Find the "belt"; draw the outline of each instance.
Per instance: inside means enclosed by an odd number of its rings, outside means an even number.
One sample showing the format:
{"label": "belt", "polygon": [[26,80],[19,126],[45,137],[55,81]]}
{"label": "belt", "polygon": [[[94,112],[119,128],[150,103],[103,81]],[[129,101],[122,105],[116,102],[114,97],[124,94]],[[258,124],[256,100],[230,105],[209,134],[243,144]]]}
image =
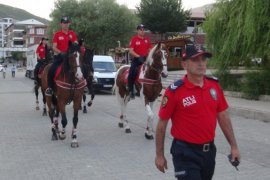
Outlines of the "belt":
{"label": "belt", "polygon": [[206,152],[210,151],[211,148],[214,147],[214,141],[209,142],[207,143],[201,144],[197,144],[191,143],[184,141],[176,139],[174,139],[175,142],[179,142],[180,143],[185,144],[190,147],[196,149],[200,150],[204,152]]}

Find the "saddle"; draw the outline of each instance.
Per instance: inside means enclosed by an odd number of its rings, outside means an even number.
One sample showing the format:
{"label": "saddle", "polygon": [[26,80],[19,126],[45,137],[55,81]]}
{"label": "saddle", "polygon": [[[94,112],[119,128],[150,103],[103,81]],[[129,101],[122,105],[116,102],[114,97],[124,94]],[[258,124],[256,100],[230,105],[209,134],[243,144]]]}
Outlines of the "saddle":
{"label": "saddle", "polygon": [[[145,65],[143,64],[139,66],[137,72],[135,80],[135,84],[140,84],[142,79],[144,79],[144,75]],[[124,78],[124,82],[127,86],[128,82],[128,77],[130,68],[129,68],[125,70],[123,74]]]}
{"label": "saddle", "polygon": [[55,81],[58,76],[59,76],[61,71],[63,67],[63,63],[59,66],[58,67],[55,73],[53,80]]}
{"label": "saddle", "polygon": [[43,63],[38,70],[38,78],[41,78],[43,72],[45,67],[47,67],[45,66],[49,64],[47,63]]}

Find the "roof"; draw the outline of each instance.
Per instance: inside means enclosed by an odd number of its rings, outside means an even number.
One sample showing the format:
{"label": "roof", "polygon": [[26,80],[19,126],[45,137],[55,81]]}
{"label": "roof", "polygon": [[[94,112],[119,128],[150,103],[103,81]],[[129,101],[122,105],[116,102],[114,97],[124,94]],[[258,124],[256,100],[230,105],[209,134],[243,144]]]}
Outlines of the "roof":
{"label": "roof", "polygon": [[209,4],[199,7],[191,9],[191,18],[205,18],[205,11],[206,11],[214,6],[212,5],[214,4]]}
{"label": "roof", "polygon": [[34,19],[26,19],[28,20],[20,21],[16,22],[15,24],[32,25],[46,25]]}

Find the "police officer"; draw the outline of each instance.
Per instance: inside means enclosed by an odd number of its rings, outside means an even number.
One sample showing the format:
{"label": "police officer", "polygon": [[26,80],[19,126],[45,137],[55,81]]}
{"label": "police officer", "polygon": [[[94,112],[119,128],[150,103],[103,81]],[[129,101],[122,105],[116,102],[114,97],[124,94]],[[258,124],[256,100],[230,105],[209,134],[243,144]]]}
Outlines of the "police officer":
{"label": "police officer", "polygon": [[55,54],[54,59],[54,61],[48,73],[48,88],[47,88],[45,93],[47,96],[51,96],[53,92],[52,90],[53,86],[53,80],[57,67],[66,59],[66,55],[68,48],[68,44],[70,40],[73,43],[78,43],[77,37],[74,31],[70,30],[69,27],[71,22],[69,17],[67,16],[65,16],[61,18],[61,30],[55,33],[53,39],[53,50]]}
{"label": "police officer", "polygon": [[131,100],[135,98],[134,91],[134,84],[137,72],[138,67],[142,64],[143,64],[152,46],[148,37],[145,36],[144,27],[144,26],[145,25],[141,24],[137,26],[137,35],[136,35],[131,39],[129,47],[129,51],[130,53],[133,57],[130,68],[128,78],[128,86]]}
{"label": "police officer", "polygon": [[37,58],[37,63],[34,70],[35,84],[37,83],[38,79],[38,72],[40,68],[46,61],[46,56],[47,46],[48,38],[44,37],[42,37],[41,41],[36,50]]}
{"label": "police officer", "polygon": [[167,168],[167,163],[164,154],[164,150],[165,132],[169,118],[172,122],[171,133],[174,139],[171,147],[171,151],[175,173],[175,177],[182,180],[211,180],[214,173],[216,152],[216,147],[214,143],[215,132],[217,121],[230,145],[231,149],[232,161],[236,160],[240,161],[240,154],[233,130],[230,118],[227,111],[228,105],[217,79],[205,76],[206,71],[207,59],[211,57],[211,54],[202,50],[197,50],[194,45],[186,46],[186,51],[183,55],[182,65],[187,72],[186,76],[182,79],[177,81],[166,89],[162,101],[159,112],[159,120],[156,131],[156,157],[155,161],[156,167],[163,173]]}

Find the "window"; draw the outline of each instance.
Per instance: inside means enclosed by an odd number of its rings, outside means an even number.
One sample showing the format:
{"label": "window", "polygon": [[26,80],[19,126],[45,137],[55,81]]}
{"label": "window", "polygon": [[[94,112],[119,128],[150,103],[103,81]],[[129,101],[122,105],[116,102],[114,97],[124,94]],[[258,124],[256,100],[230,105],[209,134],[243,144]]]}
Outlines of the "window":
{"label": "window", "polygon": [[30,39],[29,44],[33,44],[34,42],[34,37],[30,37]]}
{"label": "window", "polygon": [[44,35],[44,29],[42,28],[38,28],[37,30],[37,34],[42,35]]}
{"label": "window", "polygon": [[169,50],[170,57],[181,57],[182,55],[182,51],[181,47],[170,47]]}
{"label": "window", "polygon": [[29,30],[29,34],[34,34],[35,33],[34,28],[32,28]]}

